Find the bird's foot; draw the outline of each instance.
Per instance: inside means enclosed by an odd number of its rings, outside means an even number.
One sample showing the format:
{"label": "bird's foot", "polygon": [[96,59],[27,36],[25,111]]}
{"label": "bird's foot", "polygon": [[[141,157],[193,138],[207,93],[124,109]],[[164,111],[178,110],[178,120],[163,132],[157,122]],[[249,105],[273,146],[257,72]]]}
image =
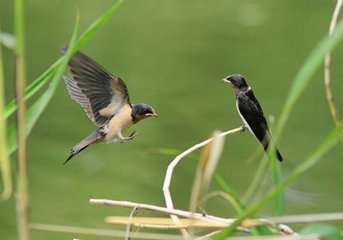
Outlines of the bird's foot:
{"label": "bird's foot", "polygon": [[241,132],[249,131],[248,130],[248,128],[244,125],[242,125],[241,128],[242,128]]}
{"label": "bird's foot", "polygon": [[122,137],[120,141],[121,143],[125,143],[131,140],[136,136],[139,134],[135,131],[133,132],[127,137]]}

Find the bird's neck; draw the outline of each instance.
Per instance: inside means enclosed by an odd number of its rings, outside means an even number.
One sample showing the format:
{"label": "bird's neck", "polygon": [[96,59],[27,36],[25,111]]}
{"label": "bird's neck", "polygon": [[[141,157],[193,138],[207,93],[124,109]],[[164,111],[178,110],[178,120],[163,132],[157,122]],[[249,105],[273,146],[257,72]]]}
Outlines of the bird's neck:
{"label": "bird's neck", "polygon": [[246,86],[248,87],[243,87],[239,89],[236,91],[236,95],[240,94],[244,94],[249,92],[253,90],[249,87],[251,86]]}

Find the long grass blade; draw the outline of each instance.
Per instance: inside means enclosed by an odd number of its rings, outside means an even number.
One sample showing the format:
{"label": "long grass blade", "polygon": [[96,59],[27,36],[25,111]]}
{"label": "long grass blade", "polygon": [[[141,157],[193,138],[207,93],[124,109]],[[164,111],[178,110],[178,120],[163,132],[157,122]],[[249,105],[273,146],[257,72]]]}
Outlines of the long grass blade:
{"label": "long grass blade", "polygon": [[[29,135],[33,127],[44,110],[48,104],[57,88],[58,85],[67,65],[69,59],[72,55],[72,50],[75,43],[79,26],[79,17],[77,16],[76,22],[69,45],[70,47],[67,52],[62,58],[62,62],[57,69],[55,74],[48,88],[34,103],[28,110],[26,115],[27,119],[25,127],[25,135]],[[15,151],[16,147],[16,124],[12,124],[8,129],[8,150],[10,154]]]}
{"label": "long grass blade", "polygon": [[[90,25],[76,42],[71,52],[74,53],[84,45],[110,18],[117,10],[119,7],[125,0],[118,0],[113,6],[96,20]],[[40,90],[41,88],[49,82],[49,80],[56,72],[63,59],[61,57],[55,62],[44,72],[29,85],[25,90],[25,100],[27,100]],[[11,100],[8,104],[5,111],[5,117],[8,117],[16,110],[17,104],[15,100]]]}
{"label": "long grass blade", "polygon": [[295,180],[308,170],[320,160],[322,156],[334,147],[340,141],[340,137],[343,127],[342,126],[333,129],[324,139],[313,151],[305,161],[298,167],[284,180],[273,188],[273,190],[268,193],[261,199],[257,202],[246,209],[233,224],[229,227],[221,231],[214,239],[219,240],[231,235],[235,230],[242,222],[245,219],[253,215],[267,203],[274,198],[277,194],[283,190]]}
{"label": "long grass blade", "polygon": [[223,147],[225,141],[224,137],[219,135],[220,133],[219,131],[215,131],[212,135],[213,135],[213,140],[203,148],[202,154],[198,165],[192,189],[190,204],[190,211],[193,212],[197,211],[202,198],[207,192],[209,187],[215,170],[219,161],[220,157],[222,153]]}
{"label": "long grass blade", "polygon": [[[25,101],[32,97],[35,93],[36,93],[46,84],[47,84],[52,77],[56,72],[57,69],[59,65],[62,61],[62,57],[61,57],[40,76],[29,85],[26,87],[25,92]],[[15,112],[17,107],[17,103],[15,99],[12,99],[7,105],[5,109],[5,117],[8,118],[11,114]]]}
{"label": "long grass blade", "polygon": [[[48,83],[50,78],[53,76],[55,76],[50,85],[48,89],[54,89],[44,93],[42,100],[37,100],[35,104],[30,108],[28,112],[28,116],[30,120],[27,124],[26,131],[26,136],[30,133],[35,123],[42,112],[47,105],[43,99],[50,100],[54,92],[63,73],[63,70],[58,70],[62,62],[65,61],[65,55],[60,58],[40,76],[31,84],[26,88],[26,92],[25,99],[28,99],[41,89],[44,85]],[[70,49],[70,53],[66,54],[70,57],[74,53],[86,43],[96,32],[100,28],[104,25],[115,12],[118,8],[125,0],[121,0],[116,3],[106,12],[101,16],[89,27],[86,30],[78,40],[73,45],[69,44],[68,53]],[[13,153],[16,149],[16,133],[15,126],[11,125],[7,130],[8,146],[8,152],[9,154]],[[5,116],[7,117],[11,115],[16,109],[16,102],[12,101],[7,105],[6,110]],[[61,76],[58,80],[56,76]],[[36,115],[36,111],[41,113]]]}
{"label": "long grass blade", "polygon": [[7,145],[6,132],[2,130],[6,129],[6,121],[4,108],[5,104],[4,78],[3,60],[2,55],[2,47],[0,43],[0,129],[2,129],[0,132],[0,168],[2,179],[3,189],[1,195],[2,200],[6,200],[10,197],[13,190],[13,187],[11,174],[11,170],[8,152],[7,151]]}
{"label": "long grass blade", "polygon": [[[325,55],[336,47],[343,37],[343,20],[338,25],[335,32],[331,35],[324,38],[310,54],[302,67],[297,74],[293,83],[289,90],[288,96],[287,98],[280,117],[280,120],[276,128],[276,136],[281,137],[284,127],[294,107],[296,102],[309,84],[311,80],[311,78],[321,65],[323,63]],[[275,160],[275,151],[274,144],[272,141],[270,148],[269,155],[271,158],[272,166],[272,170],[273,180],[274,184],[279,184],[281,177],[281,169],[277,164],[277,160]],[[283,205],[283,197],[281,192],[275,197],[274,203],[273,212],[275,216],[279,216],[281,214]]]}
{"label": "long grass blade", "polygon": [[16,98],[18,102],[18,105],[16,113],[16,120],[17,124],[16,128],[17,132],[17,144],[18,148],[17,155],[17,176],[16,178],[17,182],[16,199],[17,231],[19,240],[30,240],[29,217],[29,199],[27,177],[27,168],[26,145],[25,125],[26,121],[26,102],[24,98],[24,93],[26,82],[26,72],[25,49],[24,19],[24,0],[14,0],[14,18],[15,34],[17,41],[15,51],[15,88]]}
{"label": "long grass blade", "polygon": [[323,63],[325,54],[333,50],[343,38],[343,21],[340,21],[335,31],[332,35],[324,37],[324,38],[310,54],[302,67],[299,71],[295,78],[294,82],[289,90],[288,96],[284,105],[283,110],[276,128],[276,136],[281,136],[282,132],[291,112],[294,107],[296,102],[304,91],[310,82],[311,78],[321,65]]}
{"label": "long grass blade", "polygon": [[[338,25],[335,32],[331,35],[325,37],[311,53],[298,73],[291,87],[282,112],[279,123],[276,129],[276,137],[281,135],[287,120],[291,112],[294,107],[296,102],[304,91],[306,87],[309,83],[311,79],[311,77],[319,67],[323,61],[326,52],[333,50],[342,39],[343,37],[343,20]],[[221,239],[221,238],[230,234],[234,231],[235,226],[234,225],[229,228],[224,230],[218,235],[216,239]],[[273,197],[279,196],[276,200],[276,204],[281,203],[281,205],[276,205],[276,211],[280,211],[280,206],[282,206],[280,195],[283,188],[279,189],[281,190],[275,192],[272,196]],[[274,175],[274,181],[280,179],[278,175]],[[283,184],[285,181],[277,184],[274,189]],[[276,169],[273,168],[274,174],[278,174]],[[272,152],[274,148],[273,143],[270,148]],[[275,157],[272,157],[272,161],[275,161]],[[271,152],[270,156],[275,156]],[[249,209],[244,212],[248,212],[250,208]],[[253,210],[251,214],[255,213]],[[247,216],[252,216],[248,214]]]}

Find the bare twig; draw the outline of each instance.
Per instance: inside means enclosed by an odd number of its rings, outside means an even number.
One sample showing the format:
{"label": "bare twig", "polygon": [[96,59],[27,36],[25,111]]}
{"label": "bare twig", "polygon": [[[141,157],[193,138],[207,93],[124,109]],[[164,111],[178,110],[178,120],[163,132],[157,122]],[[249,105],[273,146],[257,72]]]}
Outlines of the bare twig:
{"label": "bare twig", "polygon": [[[216,130],[213,135],[213,141],[212,141],[204,147],[202,153],[196,172],[192,189],[190,203],[190,211],[194,212],[198,211],[202,197],[206,194],[210,185],[212,178],[214,172],[216,168],[223,150],[223,146],[225,141],[223,136],[219,136],[220,132]],[[203,205],[205,202],[203,200]]]}
{"label": "bare twig", "polygon": [[[173,209],[172,208],[174,207],[169,188],[170,188],[170,185],[172,176],[174,169],[179,162],[186,156],[192,152],[204,146],[213,140],[213,137],[195,145],[183,152],[173,159],[171,163],[168,166],[164,182],[163,189],[166,204],[167,208]],[[244,131],[244,127],[239,127],[222,133],[218,136],[225,136],[236,133]]]}
{"label": "bare twig", "polygon": [[[183,158],[192,152],[206,145],[214,139],[212,138],[211,138],[204,141],[193,146],[177,156],[172,161],[169,165],[166,173],[163,187],[163,191],[166,204],[167,208],[169,209],[173,209],[174,207],[173,202],[171,197],[170,188],[171,179],[173,174],[174,169],[176,166],[181,160]],[[228,135],[244,131],[244,127],[238,127],[240,128],[233,129],[222,133],[218,135],[219,137]],[[177,217],[178,216],[173,215],[169,216],[173,219],[176,224],[178,224],[179,223]],[[184,237],[188,233],[183,232]]]}
{"label": "bare twig", "polygon": [[[106,229],[90,228],[70,226],[54,225],[46,224],[32,223],[31,225],[30,223],[30,228],[35,230],[48,231],[79,234],[90,235],[92,235],[110,237],[125,237],[127,232],[114,230]],[[130,237],[142,239],[146,239],[167,240],[181,240],[182,238],[178,235],[168,234],[146,233],[130,233]]]}
{"label": "bare twig", "polygon": [[195,213],[187,211],[175,209],[173,209],[147,204],[138,203],[126,201],[120,201],[104,199],[90,199],[90,204],[95,205],[103,205],[118,206],[130,208],[137,208],[151,210],[164,213],[175,215],[183,217],[195,219],[220,224],[226,225],[231,223],[236,219],[227,219],[214,216],[210,215],[205,215],[201,213]]}
{"label": "bare twig", "polygon": [[167,217],[138,217],[116,216],[110,216],[106,218],[106,222],[112,224],[121,224],[125,225],[129,224],[138,227],[144,228],[167,229],[179,229],[192,227],[199,228],[222,228],[228,225],[225,224],[209,222],[201,220],[197,220],[188,218],[178,218],[180,224],[175,224],[171,218]]}
{"label": "bare twig", "polygon": [[[339,126],[341,123],[340,116],[337,110],[336,103],[335,105],[331,83],[331,76],[330,72],[331,58],[331,53],[327,52],[325,56],[324,65],[324,82],[326,90],[326,94],[328,103],[333,120],[336,126]],[[343,2],[343,0],[337,0],[334,12],[331,21],[329,29],[329,35],[331,35],[334,31],[336,27],[338,15],[339,15]]]}
{"label": "bare twig", "polygon": [[125,240],[130,240],[130,234],[132,230],[132,219],[137,213],[137,212],[139,209],[135,207],[131,212],[131,215],[130,213],[128,224],[127,222],[126,233]]}
{"label": "bare twig", "polygon": [[[196,213],[188,211],[173,209],[152,205],[132,202],[103,199],[90,199],[90,203],[94,205],[105,205],[126,207],[131,208],[152,210],[188,219],[178,219],[177,224],[172,218],[172,221],[166,218],[135,218],[116,216],[107,217],[106,221],[110,223],[121,224],[127,224],[129,223],[139,227],[166,229],[183,229],[191,227],[220,228],[224,228],[235,222],[236,219],[231,219],[223,218],[211,215],[205,215],[201,213]],[[285,225],[275,223],[265,219],[245,219],[237,229],[239,231],[246,232],[250,232],[249,228],[265,225],[272,227],[276,232],[290,235],[295,234],[291,228]]]}
{"label": "bare twig", "polygon": [[310,223],[315,222],[334,221],[343,221],[343,212],[340,212],[336,213],[327,213],[315,214],[295,215],[286,216],[278,217],[271,217],[267,219],[271,221],[278,223],[284,223],[282,224],[289,223],[293,224],[298,223]]}
{"label": "bare twig", "polygon": [[[171,215],[176,215],[184,219],[179,219],[180,224],[171,221],[167,218],[155,218],[143,217],[139,218],[135,217],[107,217],[107,222],[114,223],[125,224],[129,223],[139,227],[144,227],[165,229],[186,228],[190,226],[195,227],[220,228],[226,227],[234,222],[237,219],[231,219],[223,218],[211,215],[205,215],[202,213],[197,213],[176,209],[171,209],[164,207],[147,204],[125,201],[121,201],[105,199],[90,199],[90,204],[95,205],[102,205],[117,206],[135,209],[145,209],[159,212]],[[274,228],[279,232],[289,235],[297,235],[292,229],[285,225],[285,223],[292,224],[298,224],[314,222],[335,221],[343,221],[343,212],[338,213],[311,214],[305,215],[301,215],[277,217],[268,217],[265,219],[246,219],[238,230],[246,232],[249,231],[248,228],[264,225],[267,225]],[[130,233],[131,237],[132,233]]]}

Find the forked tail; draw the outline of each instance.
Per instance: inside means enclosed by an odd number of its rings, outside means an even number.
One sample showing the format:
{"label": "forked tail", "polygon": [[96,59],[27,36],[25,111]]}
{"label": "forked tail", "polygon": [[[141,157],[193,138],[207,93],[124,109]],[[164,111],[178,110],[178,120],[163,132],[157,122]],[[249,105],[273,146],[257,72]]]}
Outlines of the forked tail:
{"label": "forked tail", "polygon": [[[276,155],[279,161],[281,162],[283,161],[283,157],[282,156],[276,146],[275,149]],[[262,143],[264,148],[266,152],[268,151],[269,143],[270,142],[265,142],[267,143]]]}
{"label": "forked tail", "polygon": [[81,142],[74,146],[71,150],[71,152],[69,156],[63,164],[65,164],[70,160],[76,155],[89,146],[90,145],[99,142],[102,138],[98,131],[96,130],[87,137],[81,141]]}

